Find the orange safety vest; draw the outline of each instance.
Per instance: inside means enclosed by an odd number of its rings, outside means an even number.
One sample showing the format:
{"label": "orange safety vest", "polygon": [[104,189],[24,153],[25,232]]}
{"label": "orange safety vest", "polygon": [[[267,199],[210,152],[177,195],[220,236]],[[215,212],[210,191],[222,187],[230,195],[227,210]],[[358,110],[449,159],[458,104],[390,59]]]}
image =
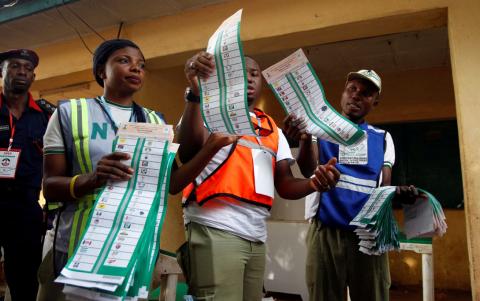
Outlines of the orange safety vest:
{"label": "orange safety vest", "polygon": [[[266,207],[270,209],[273,202],[273,198],[255,192],[255,185],[253,159],[251,149],[262,149],[268,152],[272,155],[272,170],[274,175],[279,138],[278,129],[272,118],[256,108],[254,112],[256,116],[251,118],[259,137],[249,136],[242,136],[237,142],[233,144],[227,158],[210,173],[206,176],[200,184],[196,183],[192,183],[184,189],[183,194],[184,203],[195,200],[200,206],[209,200],[217,198],[224,200],[237,200]],[[260,120],[260,127],[257,125]]]}

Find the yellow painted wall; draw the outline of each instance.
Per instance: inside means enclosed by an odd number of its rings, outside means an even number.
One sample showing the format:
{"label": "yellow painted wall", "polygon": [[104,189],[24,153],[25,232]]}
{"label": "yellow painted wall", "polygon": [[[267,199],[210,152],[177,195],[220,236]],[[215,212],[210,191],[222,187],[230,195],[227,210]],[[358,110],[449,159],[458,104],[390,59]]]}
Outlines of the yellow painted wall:
{"label": "yellow painted wall", "polygon": [[152,70],[147,72],[146,81],[140,92],[134,97],[143,105],[161,112],[164,114],[168,123],[176,124],[179,120],[182,114],[184,106],[184,92],[187,84],[182,67],[175,67],[158,70]]}
{"label": "yellow painted wall", "polygon": [[[245,1],[237,0],[165,17],[130,24],[125,27],[125,36],[132,38],[141,46],[150,64],[156,67],[172,67],[178,71],[187,56],[204,47],[210,35],[222,20],[240,7],[244,7],[244,17],[242,27],[242,38],[247,52],[252,55],[290,48],[427,28],[448,24],[456,114],[458,120],[467,220],[471,282],[474,291],[474,300],[480,300],[480,240],[480,233],[474,228],[480,217],[480,203],[475,201],[480,198],[480,168],[478,159],[480,155],[478,117],[480,106],[478,99],[478,71],[480,67],[480,33],[480,0],[419,0],[393,1],[371,0],[367,3],[353,0],[335,1],[300,0],[296,1],[282,0]],[[41,64],[37,71],[37,89],[50,89],[62,85],[90,81],[90,56],[76,39],[57,43],[37,49],[41,57]],[[432,95],[433,91],[423,91],[419,88],[414,89],[418,97],[411,97],[400,91],[387,97],[387,90],[381,105],[372,115],[371,121],[378,122],[398,120],[449,118],[454,116],[451,101],[440,107]],[[142,93],[146,96],[153,94],[155,83],[172,83],[173,79],[159,74]],[[167,98],[164,112],[175,117],[180,114],[181,108],[176,106],[175,97]],[[184,88],[175,85],[157,88],[177,93]],[[91,36],[86,39],[91,46],[100,42]],[[398,107],[406,102],[412,111],[406,112]],[[428,106],[420,107],[415,103],[419,99],[426,102]],[[103,32],[107,36],[114,36],[114,29]],[[447,95],[452,96],[451,85]],[[328,98],[338,99],[336,94]],[[419,77],[422,83],[426,77]],[[457,262],[450,262],[455,268]],[[331,83],[332,88],[339,84]],[[392,111],[385,108],[388,104]],[[403,73],[403,79],[409,78]],[[398,95],[407,96],[400,99]]]}
{"label": "yellow painted wall", "polygon": [[452,6],[449,10],[449,37],[452,65],[452,70],[456,103],[456,109],[458,121],[463,184],[467,220],[466,218],[469,262],[473,300],[480,301],[480,235],[478,228],[480,217],[480,181],[480,163],[478,159],[480,155],[480,150],[478,143],[480,136],[480,129],[478,125],[478,118],[480,110],[480,105],[478,101],[478,89],[479,85],[478,74],[480,67],[480,57],[478,53],[480,46],[480,35],[479,31],[480,25],[480,1],[465,1],[462,5]]}

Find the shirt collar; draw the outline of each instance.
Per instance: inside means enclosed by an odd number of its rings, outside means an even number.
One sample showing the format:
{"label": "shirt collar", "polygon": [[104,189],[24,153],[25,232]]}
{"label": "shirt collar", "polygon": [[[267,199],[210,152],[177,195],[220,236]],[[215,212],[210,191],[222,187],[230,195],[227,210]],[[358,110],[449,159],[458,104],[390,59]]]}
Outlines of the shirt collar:
{"label": "shirt collar", "polygon": [[[28,108],[41,112],[42,112],[42,110],[37,104],[33,98],[30,92],[28,92]],[[0,98],[0,108],[3,107],[4,97],[3,93],[1,93]]]}
{"label": "shirt collar", "polygon": [[368,125],[366,121],[363,122],[358,124],[358,128],[359,126],[362,130],[366,130],[368,129]]}

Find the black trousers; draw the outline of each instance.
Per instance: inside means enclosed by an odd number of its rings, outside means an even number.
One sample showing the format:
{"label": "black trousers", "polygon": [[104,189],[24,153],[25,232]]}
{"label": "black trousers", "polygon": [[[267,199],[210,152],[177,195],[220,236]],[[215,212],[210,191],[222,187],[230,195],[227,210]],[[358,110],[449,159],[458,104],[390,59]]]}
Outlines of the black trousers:
{"label": "black trousers", "polygon": [[38,289],[37,271],[41,262],[42,248],[41,240],[43,233],[43,215],[42,210],[38,202],[38,192],[30,191],[27,189],[15,196],[7,194],[3,191],[0,192],[0,245],[3,249],[4,264],[6,280],[11,294],[12,301],[35,301]]}

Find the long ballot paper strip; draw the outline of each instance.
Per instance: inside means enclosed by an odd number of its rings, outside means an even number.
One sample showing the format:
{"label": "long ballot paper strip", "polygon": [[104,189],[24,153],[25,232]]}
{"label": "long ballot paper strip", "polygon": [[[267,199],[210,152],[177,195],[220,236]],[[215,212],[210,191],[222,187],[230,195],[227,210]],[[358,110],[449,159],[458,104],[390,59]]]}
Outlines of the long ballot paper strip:
{"label": "long ballot paper strip", "polygon": [[[374,189],[368,200],[357,215],[349,224],[356,227],[355,231],[360,240],[359,245],[359,250],[365,254],[374,255],[379,255],[385,252],[400,249],[399,234],[399,229],[393,213],[392,200],[395,196],[396,186],[385,186]],[[404,231],[408,239],[415,237],[431,237],[435,235],[441,236],[445,233],[447,228],[446,219],[441,206],[437,199],[425,190],[419,189],[420,194],[416,201],[411,205],[403,205],[404,217]]]}
{"label": "long ballot paper strip", "polygon": [[262,73],[268,84],[287,114],[293,113],[298,117],[303,117],[307,123],[307,132],[319,138],[341,145],[351,145],[363,141],[366,137],[365,133],[356,125],[337,112],[329,103],[326,98],[322,85],[302,49],[299,49],[288,57],[264,70]]}
{"label": "long ballot paper strip", "polygon": [[247,78],[244,55],[240,38],[240,25],[242,10],[240,10],[225,20],[210,38],[207,47],[207,52],[213,54],[216,68],[212,75],[206,79],[200,79],[200,91],[202,114],[203,119],[210,132],[217,132],[228,133],[236,135],[245,135],[256,136],[254,128],[250,120],[247,97]]}
{"label": "long ballot paper strip", "polygon": [[171,125],[160,125],[141,123],[128,123],[121,126],[113,146],[113,150],[130,154],[131,158],[123,162],[134,169],[134,174],[129,181],[109,182],[97,197],[82,239],[56,281],[65,284],[64,292],[69,300],[135,300],[147,298],[151,278],[159,248],[160,237],[166,206],[171,167],[179,145],[173,143],[173,130]]}

